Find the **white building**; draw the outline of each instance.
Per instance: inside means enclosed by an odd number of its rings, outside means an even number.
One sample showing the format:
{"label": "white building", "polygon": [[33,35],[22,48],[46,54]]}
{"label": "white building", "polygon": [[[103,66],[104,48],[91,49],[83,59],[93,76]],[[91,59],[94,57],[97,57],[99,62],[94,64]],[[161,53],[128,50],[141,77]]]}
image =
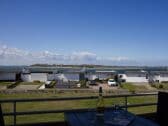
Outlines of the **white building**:
{"label": "white building", "polygon": [[21,76],[22,81],[27,82],[39,81],[43,82],[47,81],[47,73],[22,73]]}
{"label": "white building", "polygon": [[85,78],[87,78],[89,80],[94,80],[98,78],[98,75],[94,73],[87,73],[86,75],[85,73]]}
{"label": "white building", "polygon": [[129,71],[125,72],[125,74],[120,74],[118,75],[119,79],[126,82],[139,83],[148,83],[149,82],[148,73],[144,71]]}
{"label": "white building", "polygon": [[16,79],[16,72],[0,72],[0,80],[3,81],[15,81]]}
{"label": "white building", "polygon": [[152,73],[151,71],[150,77],[150,81],[153,82],[161,82],[159,83],[166,81],[168,81],[168,71],[153,71]]}
{"label": "white building", "polygon": [[101,80],[105,80],[110,78],[114,78],[115,74],[116,76],[116,71],[96,71],[96,74],[100,81]]}
{"label": "white building", "polygon": [[47,79],[48,81],[57,80],[55,79],[56,77],[55,78],[56,74],[52,73],[48,73],[47,75]]}
{"label": "white building", "polygon": [[25,82],[31,82],[31,74],[29,70],[25,68],[22,70],[21,76],[21,80]]}
{"label": "white building", "polygon": [[65,73],[64,75],[68,80],[73,81],[79,81],[79,73]]}
{"label": "white building", "polygon": [[31,73],[31,80],[32,82],[38,80],[42,82],[48,81],[47,80],[47,73]]}
{"label": "white building", "polygon": [[47,79],[48,81],[57,80],[62,80],[66,82],[69,81],[79,81],[79,73],[50,73],[47,75]]}
{"label": "white building", "polygon": [[22,73],[21,76],[21,80],[25,82],[31,82],[31,74],[29,73]]}
{"label": "white building", "polygon": [[86,74],[85,75],[86,78],[88,78],[88,80],[93,80],[97,79],[101,80],[105,80],[109,78],[114,78],[114,76],[116,73],[116,71],[97,71],[93,72],[90,72]]}

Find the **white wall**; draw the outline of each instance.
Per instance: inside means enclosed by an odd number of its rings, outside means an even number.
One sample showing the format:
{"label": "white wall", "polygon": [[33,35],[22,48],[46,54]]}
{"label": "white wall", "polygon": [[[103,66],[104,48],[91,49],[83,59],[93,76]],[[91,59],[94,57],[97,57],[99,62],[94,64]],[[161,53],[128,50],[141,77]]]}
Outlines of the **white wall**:
{"label": "white wall", "polygon": [[159,82],[166,81],[168,81],[168,76],[166,76],[154,75],[153,77],[153,81],[155,81],[159,80]]}
{"label": "white wall", "polygon": [[146,79],[146,75],[142,74],[131,74],[133,75],[129,74],[127,77],[127,74],[120,74],[117,76],[120,77],[120,75],[122,76],[121,80],[122,79],[126,80],[126,82],[133,82],[137,83],[135,82],[140,83],[144,83],[142,82],[147,83],[148,83],[149,79]]}
{"label": "white wall", "polygon": [[32,82],[36,80],[38,80],[42,82],[48,81],[47,80],[47,73],[31,73],[31,80]]}
{"label": "white wall", "polygon": [[168,77],[160,77],[160,78],[159,82],[166,81],[168,81]]}
{"label": "white wall", "polygon": [[0,80],[14,80],[15,82],[16,78],[16,73],[0,73]]}
{"label": "white wall", "polygon": [[22,81],[27,82],[31,82],[31,74],[21,74],[21,77]]}
{"label": "white wall", "polygon": [[67,73],[63,74],[48,74],[47,76],[47,80],[50,81],[54,80],[58,80],[69,81],[67,80],[74,81],[79,81],[79,73]]}
{"label": "white wall", "polygon": [[63,74],[56,74],[55,77],[56,80],[63,80],[63,82],[68,82],[68,81],[67,77]]}
{"label": "white wall", "polygon": [[146,77],[126,77],[126,82],[138,82],[136,83],[146,82],[144,83],[148,82],[148,78],[147,80]]}
{"label": "white wall", "polygon": [[[118,74],[118,78],[121,79],[126,80],[127,78],[126,74]],[[121,77],[120,78],[120,76],[121,76]]]}
{"label": "white wall", "polygon": [[47,80],[50,81],[55,80],[55,74],[47,74]]}
{"label": "white wall", "polygon": [[168,73],[163,73],[161,74],[160,74],[159,78],[159,82],[166,81],[168,81]]}

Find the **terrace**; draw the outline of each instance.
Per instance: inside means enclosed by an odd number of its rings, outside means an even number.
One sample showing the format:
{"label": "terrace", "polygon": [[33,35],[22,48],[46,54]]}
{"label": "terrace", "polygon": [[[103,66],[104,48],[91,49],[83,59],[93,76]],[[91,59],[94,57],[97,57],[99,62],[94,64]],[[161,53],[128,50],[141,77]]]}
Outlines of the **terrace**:
{"label": "terrace", "polygon": [[[80,109],[80,106],[76,104],[78,100],[79,102],[84,101],[88,103],[88,102],[93,101],[97,99],[97,96],[86,96],[82,97],[72,97],[52,98],[33,98],[25,99],[1,99],[0,102],[1,105],[8,104],[12,104],[10,110],[10,111],[5,112],[4,110],[3,112],[3,116],[5,120],[5,124],[6,122],[6,118],[12,116],[13,118],[12,124],[8,124],[8,125],[12,125],[17,126],[15,125],[22,126],[32,126],[36,125],[37,126],[52,125],[65,126],[67,125],[65,121],[64,120],[58,121],[51,121],[49,122],[48,120],[41,122],[37,122],[29,123],[29,121],[25,122],[24,120],[20,121],[20,119],[26,119],[24,118],[19,118],[22,116],[27,116],[28,120],[34,119],[32,117],[32,116],[37,115],[41,115],[43,114],[47,116],[47,114],[51,114],[62,113],[73,111],[79,111],[92,110],[96,109],[92,106],[82,107]],[[133,94],[127,95],[116,95],[104,96],[105,100],[108,101],[114,100],[116,102],[113,102],[110,106],[109,102],[106,108],[113,108],[114,103],[115,104],[119,104],[121,108],[125,109],[127,111],[134,111],[137,115],[145,117],[152,120],[156,121],[156,113],[157,99],[157,95],[156,93],[150,94],[137,94],[131,95]],[[52,104],[54,103],[58,104],[58,102],[66,102],[69,101],[74,102],[76,106],[65,109],[59,109],[61,108],[53,109],[48,108],[46,109],[41,109],[40,106],[38,111],[38,109],[34,110],[28,109],[25,108],[21,110],[19,107],[24,106],[27,104],[32,104],[36,106],[38,108],[39,105],[43,106],[43,103]],[[149,96],[149,100],[153,97],[155,99],[147,102],[146,101],[141,103],[139,102],[134,103],[130,101],[135,101],[140,98],[141,99],[145,98]],[[139,108],[141,112],[136,113],[135,110],[136,112]],[[146,109],[140,109],[143,107],[149,107]],[[55,116],[55,120],[56,118],[59,116]],[[150,109],[153,111],[148,111]],[[119,101],[123,100],[123,102]],[[37,103],[40,102],[40,104]],[[135,100],[130,100],[133,99]]]}

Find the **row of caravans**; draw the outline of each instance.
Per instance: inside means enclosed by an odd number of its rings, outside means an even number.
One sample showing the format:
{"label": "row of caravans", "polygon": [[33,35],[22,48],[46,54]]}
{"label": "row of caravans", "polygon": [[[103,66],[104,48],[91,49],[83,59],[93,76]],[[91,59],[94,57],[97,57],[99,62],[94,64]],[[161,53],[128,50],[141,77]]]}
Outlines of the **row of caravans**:
{"label": "row of caravans", "polygon": [[0,72],[0,81],[15,81],[20,79],[21,80],[25,82],[29,82],[38,81],[36,80],[43,82],[55,80],[61,80],[66,82],[69,81],[77,81],[82,80],[87,78],[89,80],[94,80],[98,78],[100,80],[104,80],[108,78],[113,78],[116,73],[115,71],[98,71],[92,70],[78,71],[60,72],[56,71],[50,72],[41,72],[35,71],[37,72],[31,72],[31,71],[27,69],[24,69],[20,72],[16,72],[12,71],[8,72]]}
{"label": "row of caravans", "polygon": [[127,71],[121,74],[119,74],[115,71],[98,71],[72,72],[66,72],[62,73],[54,72],[31,72],[28,70],[21,70],[23,71],[19,73],[17,72],[0,72],[0,80],[7,81],[15,81],[19,79],[26,82],[32,82],[36,80],[42,81],[42,82],[55,80],[70,81],[78,81],[82,79],[86,78],[89,80],[94,80],[97,78],[101,79],[99,80],[104,80],[108,78],[113,78],[116,74],[120,81],[129,82],[143,83],[154,82],[159,82],[168,81],[168,72],[166,71],[155,71],[151,72],[141,71]]}
{"label": "row of caravans", "polygon": [[37,80],[43,81],[44,83],[44,81],[61,80],[65,82],[70,81],[77,81],[82,80],[87,78],[89,80],[94,80],[98,78],[100,80],[104,80],[108,78],[113,78],[116,73],[115,71],[98,71],[92,72],[86,71],[88,72],[71,72],[59,73],[55,72],[45,73],[35,73],[25,72],[21,74],[21,79],[24,81],[31,82]]}
{"label": "row of caravans", "polygon": [[128,82],[139,83],[152,83],[156,82],[160,83],[163,82],[167,82],[168,80],[168,71],[154,71],[150,72],[142,71],[128,71],[123,74],[118,74],[118,77],[120,81]]}

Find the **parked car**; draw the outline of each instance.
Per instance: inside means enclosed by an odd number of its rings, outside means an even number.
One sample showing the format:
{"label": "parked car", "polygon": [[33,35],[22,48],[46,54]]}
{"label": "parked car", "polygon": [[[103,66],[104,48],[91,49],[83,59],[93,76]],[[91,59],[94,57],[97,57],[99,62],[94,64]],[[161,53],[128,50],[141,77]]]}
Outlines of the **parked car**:
{"label": "parked car", "polygon": [[114,79],[109,79],[108,81],[108,85],[111,86],[117,86],[117,84]]}

